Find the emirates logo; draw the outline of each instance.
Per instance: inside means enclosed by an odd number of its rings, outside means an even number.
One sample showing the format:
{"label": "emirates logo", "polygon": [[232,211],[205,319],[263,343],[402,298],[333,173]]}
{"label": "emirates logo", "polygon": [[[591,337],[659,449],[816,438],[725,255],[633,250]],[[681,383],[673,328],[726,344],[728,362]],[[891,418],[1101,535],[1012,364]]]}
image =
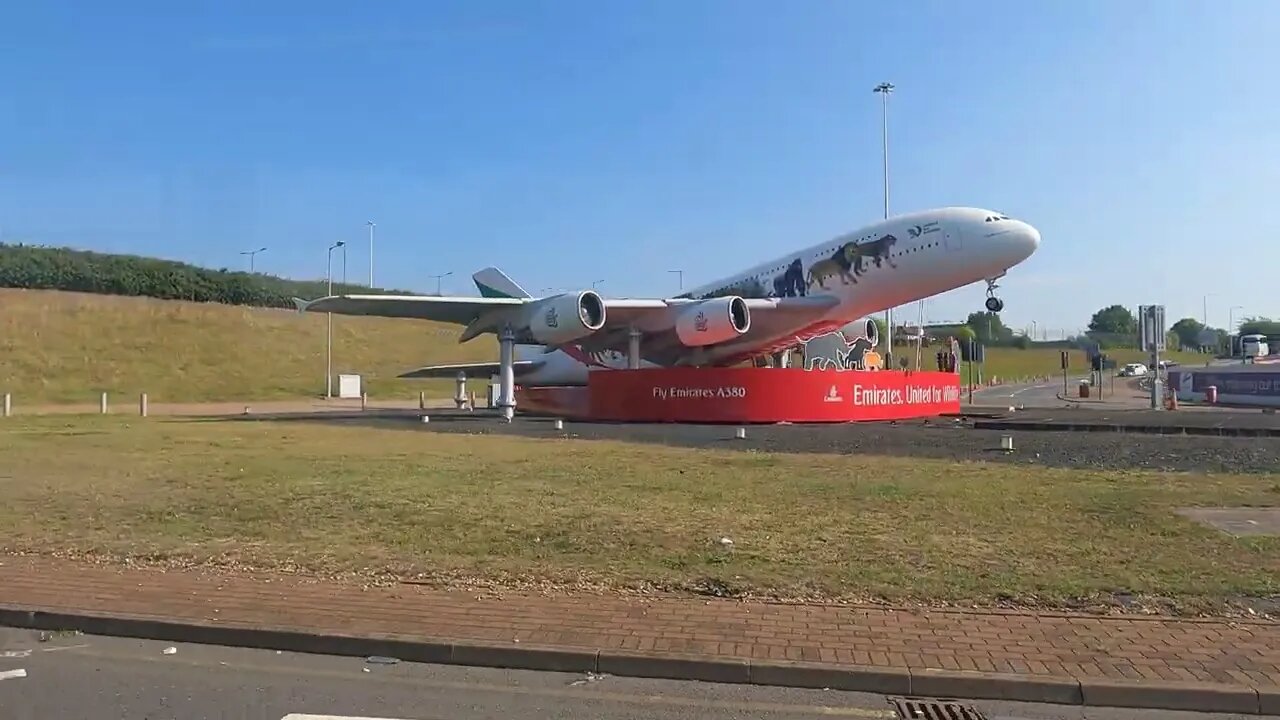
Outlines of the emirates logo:
{"label": "emirates logo", "polygon": [[823,401],[829,403],[842,401],[842,397],[840,395],[836,386],[832,385]]}
{"label": "emirates logo", "polygon": [[697,332],[705,332],[708,327],[708,322],[704,311],[699,311],[694,320],[694,327]]}
{"label": "emirates logo", "polygon": [[558,328],[558,315],[555,308],[551,307],[547,311],[545,315],[545,324],[551,328]]}

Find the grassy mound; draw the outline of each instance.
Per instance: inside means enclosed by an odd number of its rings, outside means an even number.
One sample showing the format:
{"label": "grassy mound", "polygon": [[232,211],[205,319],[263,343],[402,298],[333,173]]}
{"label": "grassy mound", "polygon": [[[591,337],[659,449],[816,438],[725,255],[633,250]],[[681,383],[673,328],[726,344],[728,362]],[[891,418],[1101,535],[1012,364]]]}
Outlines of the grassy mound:
{"label": "grassy mound", "polygon": [[[93,402],[101,391],[129,396],[146,391],[154,402],[190,402],[228,400],[263,400],[322,396],[325,388],[326,316],[288,310],[55,291],[0,289],[0,392],[11,392],[20,403]],[[457,326],[413,320],[333,316],[333,372],[362,374],[371,397],[416,397],[420,389],[436,395],[449,392],[451,381],[398,380],[397,374],[425,364],[497,359],[496,341],[487,336],[459,345]]]}

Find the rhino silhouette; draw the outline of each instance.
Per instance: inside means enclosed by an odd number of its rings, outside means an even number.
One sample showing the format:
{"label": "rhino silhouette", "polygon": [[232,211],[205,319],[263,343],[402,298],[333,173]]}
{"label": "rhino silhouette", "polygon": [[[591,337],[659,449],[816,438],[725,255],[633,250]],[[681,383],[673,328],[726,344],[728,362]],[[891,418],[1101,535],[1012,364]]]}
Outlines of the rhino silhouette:
{"label": "rhino silhouette", "polygon": [[811,339],[803,344],[805,370],[825,370],[829,369],[840,370],[857,370],[864,369],[863,360],[867,352],[874,347],[868,337],[856,336],[851,341],[843,331],[838,330]]}

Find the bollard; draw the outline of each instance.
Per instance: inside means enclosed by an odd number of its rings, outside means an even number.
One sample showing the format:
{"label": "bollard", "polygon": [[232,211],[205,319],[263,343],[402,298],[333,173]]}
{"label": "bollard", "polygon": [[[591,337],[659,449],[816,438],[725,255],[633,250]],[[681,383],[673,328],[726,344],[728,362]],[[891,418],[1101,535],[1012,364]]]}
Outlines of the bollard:
{"label": "bollard", "polygon": [[745,428],[743,427],[738,427],[735,432],[735,439],[745,439],[746,435]]}
{"label": "bollard", "polygon": [[469,410],[474,412],[475,406],[475,394],[473,390],[470,394],[469,403]]}
{"label": "bollard", "polygon": [[1007,452],[1013,451],[1014,445],[1012,436],[1008,435],[1004,435],[1001,439],[1001,449]]}
{"label": "bollard", "polygon": [[147,393],[141,393],[139,400],[139,412],[141,417],[148,417],[148,398]]}
{"label": "bollard", "polygon": [[5,393],[3,396],[3,417],[11,417],[12,413],[12,398],[10,393]]}
{"label": "bollard", "polygon": [[461,410],[467,402],[466,381],[466,377],[464,373],[458,373],[456,379],[456,384],[455,403],[456,409]]}
{"label": "bollard", "polygon": [[106,392],[102,392],[100,399],[100,414],[108,414],[108,395]]}
{"label": "bollard", "polygon": [[429,422],[429,416],[425,414],[421,416],[421,422],[425,424]]}
{"label": "bollard", "polygon": [[361,399],[361,410],[364,411],[367,409],[367,405],[368,401],[367,392],[362,392]]}
{"label": "bollard", "polygon": [[557,430],[563,430],[563,419],[557,418],[554,422],[554,428]]}
{"label": "bollard", "polygon": [[419,397],[419,410],[425,410],[425,392],[420,390]]}

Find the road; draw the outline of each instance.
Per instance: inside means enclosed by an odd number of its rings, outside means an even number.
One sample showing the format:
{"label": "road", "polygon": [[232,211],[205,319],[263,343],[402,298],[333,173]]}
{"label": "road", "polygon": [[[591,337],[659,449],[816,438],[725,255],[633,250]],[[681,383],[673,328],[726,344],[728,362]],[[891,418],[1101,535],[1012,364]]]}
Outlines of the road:
{"label": "road", "polygon": [[[1061,407],[1066,404],[1059,396],[1063,394],[1063,381],[1059,378],[1053,381],[1027,384],[1008,384],[974,390],[973,405],[988,406]],[[1139,408],[1149,405],[1149,400],[1143,398],[1128,387],[1129,378],[1115,378],[1104,376],[1100,403],[1095,391],[1094,397],[1081,401],[1091,406],[1102,406],[1118,408],[1127,407]],[[1076,400],[1080,381],[1087,376],[1076,376],[1067,379],[1068,397]]]}
{"label": "road", "polygon": [[[82,718],[86,720],[144,720],[225,718],[268,720],[365,717],[411,720],[449,720],[574,718],[611,719],[845,718],[890,720],[897,717],[885,696],[841,692],[608,677],[596,678],[573,674],[376,662],[371,659],[312,655],[78,635],[60,635],[42,640],[38,632],[0,628],[0,715],[7,720]],[[1242,716],[1103,709],[979,701],[972,704],[993,720],[1137,719],[1142,720],[1225,720]]]}

